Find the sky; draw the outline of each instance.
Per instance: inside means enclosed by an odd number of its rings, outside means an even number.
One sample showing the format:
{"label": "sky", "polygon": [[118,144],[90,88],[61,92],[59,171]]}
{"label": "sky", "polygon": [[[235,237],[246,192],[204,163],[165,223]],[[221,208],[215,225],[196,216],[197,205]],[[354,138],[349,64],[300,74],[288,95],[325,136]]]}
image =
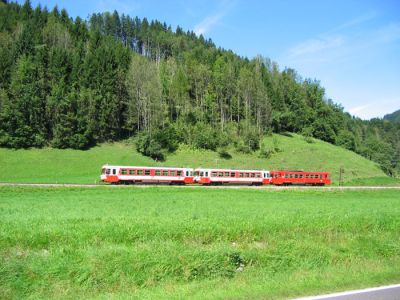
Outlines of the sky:
{"label": "sky", "polygon": [[[121,13],[158,20],[166,23],[175,29],[178,25],[186,31],[191,30],[213,40],[218,47],[229,49],[241,56],[251,58],[261,55],[277,62],[282,70],[286,67],[294,68],[303,78],[317,79],[325,89],[327,97],[340,104],[350,113],[363,119],[382,117],[386,114],[400,109],[400,0],[206,0],[97,0],[30,0],[33,6],[40,4],[51,9],[56,5],[60,8],[65,8],[72,17],[79,16],[86,20],[91,13],[116,10]],[[18,0],[20,4],[25,0]]]}

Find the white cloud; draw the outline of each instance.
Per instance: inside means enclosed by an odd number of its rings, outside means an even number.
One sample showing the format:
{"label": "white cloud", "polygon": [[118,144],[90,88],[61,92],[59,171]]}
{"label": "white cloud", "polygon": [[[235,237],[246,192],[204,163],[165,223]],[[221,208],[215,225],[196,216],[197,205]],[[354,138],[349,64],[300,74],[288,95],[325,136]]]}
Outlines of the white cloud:
{"label": "white cloud", "polygon": [[327,34],[336,32],[341,31],[348,28],[354,27],[357,25],[362,24],[371,20],[377,17],[378,14],[375,12],[373,11],[366,14],[359,16],[340,25],[325,33]]}
{"label": "white cloud", "polygon": [[313,38],[299,44],[293,47],[288,51],[288,55],[290,59],[295,59],[299,57],[318,53],[324,51],[330,50],[342,46],[344,43],[344,38],[341,36],[327,36],[325,37],[317,38]]}
{"label": "white cloud", "polygon": [[[331,30],[309,38],[287,49],[278,60],[286,66],[291,66],[300,71],[303,76],[320,79],[329,97],[343,104],[351,114],[364,119],[370,119],[374,117],[381,117],[400,108],[400,101],[398,97],[400,90],[394,83],[396,78],[400,79],[399,75],[395,72],[395,67],[400,61],[393,56],[394,51],[400,44],[400,22],[387,23],[382,25],[373,27],[377,22],[363,26],[358,26],[374,18],[376,14],[370,14],[351,20],[336,27]],[[392,56],[386,58],[386,53]],[[374,77],[374,73],[379,75]]]}
{"label": "white cloud", "polygon": [[[383,33],[372,32],[357,34],[343,33],[348,29],[369,21],[375,18],[377,14],[375,12],[371,12],[348,21],[326,32],[321,33],[317,36],[293,46],[284,53],[282,60],[292,64],[299,63],[317,63],[325,62],[340,61],[367,47],[372,43],[377,43],[376,38],[378,34],[383,35]],[[386,35],[393,34],[393,32],[387,32]]]}
{"label": "white cloud", "polygon": [[200,22],[196,25],[194,27],[194,31],[197,35],[204,34],[210,31],[216,26],[221,24],[221,20],[226,16],[229,11],[236,3],[236,1],[224,0],[223,0],[219,2],[220,7],[218,12],[207,16]]}
{"label": "white cloud", "polygon": [[384,43],[388,43],[393,42],[399,39],[400,39],[400,23],[392,23],[376,31],[376,35],[380,42]]}
{"label": "white cloud", "polygon": [[221,19],[222,19],[224,15],[222,14],[215,14],[217,15],[209,16],[208,16],[204,19],[198,24],[194,27],[194,31],[196,34],[197,35],[204,34],[212,29],[212,27],[213,27],[218,24]]}
{"label": "white cloud", "polygon": [[349,109],[349,113],[353,115],[357,115],[358,116],[359,114],[364,112],[364,113],[374,104],[370,103],[368,104],[367,104],[359,106],[353,107]]}
{"label": "white cloud", "polygon": [[377,117],[382,118],[386,114],[393,112],[399,109],[400,99],[377,99],[376,101],[367,103],[367,104],[356,106],[349,109],[349,113],[356,116],[366,120]]}

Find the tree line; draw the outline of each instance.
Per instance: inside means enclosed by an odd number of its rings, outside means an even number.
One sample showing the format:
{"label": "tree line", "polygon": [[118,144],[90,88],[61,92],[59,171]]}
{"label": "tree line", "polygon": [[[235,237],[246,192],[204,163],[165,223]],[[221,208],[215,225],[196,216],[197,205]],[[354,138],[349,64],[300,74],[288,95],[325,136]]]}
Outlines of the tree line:
{"label": "tree line", "polygon": [[139,152],[161,160],[166,151],[174,151],[181,142],[195,147],[221,151],[232,144],[238,151],[249,152],[259,149],[261,138],[264,134],[290,132],[301,133],[305,138],[313,137],[347,148],[375,161],[389,174],[398,174],[400,167],[400,125],[384,120],[363,121],[344,112],[343,107],[326,98],[324,89],[317,80],[304,79],[292,68],[279,69],[278,64],[262,56],[251,59],[240,57],[231,51],[219,48],[210,40],[178,27],[174,30],[164,23],[131,17],[117,12],[91,15],[87,20],[70,17],[67,12],[56,7],[50,11],[45,7],[32,7],[28,0],[22,5],[2,0],[0,4],[0,146],[20,148],[50,146],[58,148],[86,149],[98,143],[136,137]]}

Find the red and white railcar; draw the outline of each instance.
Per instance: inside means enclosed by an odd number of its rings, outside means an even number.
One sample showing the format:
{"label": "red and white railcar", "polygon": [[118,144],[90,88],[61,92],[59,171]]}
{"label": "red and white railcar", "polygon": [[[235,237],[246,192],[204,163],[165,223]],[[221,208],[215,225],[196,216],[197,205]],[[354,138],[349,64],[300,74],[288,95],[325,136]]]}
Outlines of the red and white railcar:
{"label": "red and white railcar", "polygon": [[193,173],[193,169],[189,168],[158,167],[134,166],[117,166],[103,165],[101,175],[101,181],[116,184],[148,183],[158,183],[181,184],[187,184],[194,183]]}
{"label": "red and white railcar", "polygon": [[230,184],[240,184],[255,185],[270,184],[271,178],[269,171],[259,170],[246,170],[224,169],[206,169],[200,168],[194,170],[194,178],[195,182],[201,184],[205,185]]}
{"label": "red and white railcar", "polygon": [[329,178],[329,172],[315,172],[293,171],[270,171],[271,177],[271,183],[275,185],[292,185],[296,184],[301,185],[317,185],[322,186],[326,184],[330,184],[331,182]]}

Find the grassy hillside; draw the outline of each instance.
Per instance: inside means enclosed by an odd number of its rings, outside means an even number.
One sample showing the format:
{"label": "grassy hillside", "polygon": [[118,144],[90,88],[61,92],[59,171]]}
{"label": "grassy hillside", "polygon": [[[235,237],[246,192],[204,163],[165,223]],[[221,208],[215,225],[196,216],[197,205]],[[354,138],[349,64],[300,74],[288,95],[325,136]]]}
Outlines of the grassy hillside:
{"label": "grassy hillside", "polygon": [[[358,179],[380,177],[385,179],[385,175],[376,164],[348,150],[317,140],[312,143],[308,143],[300,136],[294,134],[289,136],[277,135],[265,138],[264,142],[267,148],[276,148],[280,150],[267,159],[259,157],[258,153],[249,154],[237,153],[230,149],[231,159],[221,159],[217,152],[191,149],[186,146],[181,146],[176,153],[168,155],[167,160],[161,164],[136,152],[134,145],[123,143],[104,144],[86,151],[74,150],[64,150],[47,148],[43,149],[17,150],[0,149],[0,182],[65,183],[93,183],[98,182],[100,169],[103,164],[144,165],[156,165],[198,167],[254,168],[259,169],[288,169],[316,171],[322,170],[330,172],[334,183],[338,182],[340,166],[344,168],[344,178],[346,183]],[[373,182],[372,178],[369,182]]]}
{"label": "grassy hillside", "polygon": [[400,280],[400,249],[399,238],[400,210],[399,193],[395,190],[367,191],[304,191],[227,189],[147,188],[111,189],[102,187],[90,188],[26,188],[0,187],[0,293],[3,299],[81,299],[133,299],[270,299],[285,298],[395,283]]}

